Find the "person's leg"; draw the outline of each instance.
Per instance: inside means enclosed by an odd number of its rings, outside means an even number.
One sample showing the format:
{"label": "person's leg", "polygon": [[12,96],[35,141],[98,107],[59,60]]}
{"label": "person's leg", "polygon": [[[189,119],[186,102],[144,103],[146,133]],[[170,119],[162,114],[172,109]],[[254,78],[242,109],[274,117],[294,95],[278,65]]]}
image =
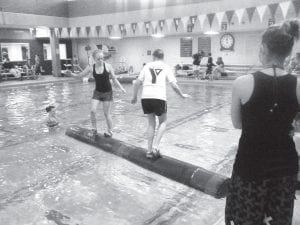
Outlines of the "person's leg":
{"label": "person's leg", "polygon": [[97,131],[96,113],[98,104],[99,104],[99,101],[95,99],[92,99],[91,104],[91,110],[90,114],[91,120],[92,129],[96,131]]}
{"label": "person's leg", "polygon": [[104,115],[106,120],[107,126],[107,130],[109,135],[112,135],[112,125],[111,110],[111,105],[112,101],[103,101],[103,107]]}
{"label": "person's leg", "polygon": [[296,188],[297,176],[289,176],[285,177],[272,179],[271,178],[268,184],[268,199],[267,206],[265,210],[266,217],[265,218],[266,222],[270,220],[270,224],[275,225],[292,225],[293,212]]}
{"label": "person's leg", "polygon": [[226,197],[225,216],[225,225],[263,225],[264,215],[264,211],[266,194],[266,190],[265,186],[263,182],[255,182],[244,180],[238,176],[233,175],[230,182],[228,193]]}
{"label": "person's leg", "polygon": [[151,114],[147,114],[148,118],[148,127],[147,131],[148,145],[148,153],[152,152],[153,140],[154,140],[156,124],[156,118],[154,113],[149,113]]}
{"label": "person's leg", "polygon": [[159,122],[159,124],[156,137],[155,137],[153,145],[153,148],[158,150],[158,147],[160,143],[162,137],[166,129],[167,115],[167,113],[164,113],[160,116],[158,116]]}

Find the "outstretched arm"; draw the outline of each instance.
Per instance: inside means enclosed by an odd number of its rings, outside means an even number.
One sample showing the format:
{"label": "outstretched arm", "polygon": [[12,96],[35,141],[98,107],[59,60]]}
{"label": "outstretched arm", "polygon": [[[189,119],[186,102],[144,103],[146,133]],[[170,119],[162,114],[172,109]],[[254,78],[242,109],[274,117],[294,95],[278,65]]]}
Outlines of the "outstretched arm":
{"label": "outstretched arm", "polygon": [[182,93],[181,89],[180,88],[177,84],[177,82],[173,81],[175,82],[172,82],[170,83],[172,88],[173,88],[173,89],[180,97],[185,98],[192,97],[190,95]]}
{"label": "outstretched arm", "polygon": [[111,65],[107,64],[109,68],[109,72],[112,79],[115,85],[117,85],[122,92],[125,93],[126,93],[126,91],[120,83],[116,77],[114,71],[113,67]]}
{"label": "outstretched arm", "polygon": [[76,77],[82,78],[83,77],[90,74],[91,72],[92,71],[90,66],[87,66],[83,71],[77,74],[70,71],[68,72],[71,76]]}

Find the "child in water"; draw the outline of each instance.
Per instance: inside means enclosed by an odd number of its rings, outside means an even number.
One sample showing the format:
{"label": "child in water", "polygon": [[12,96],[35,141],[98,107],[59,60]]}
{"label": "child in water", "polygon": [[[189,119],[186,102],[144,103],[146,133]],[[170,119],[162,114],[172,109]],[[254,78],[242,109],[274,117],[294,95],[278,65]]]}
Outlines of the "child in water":
{"label": "child in water", "polygon": [[46,123],[48,127],[54,127],[58,125],[60,123],[57,121],[56,114],[56,110],[54,106],[48,106],[47,108],[46,106],[46,111],[48,114],[48,118]]}

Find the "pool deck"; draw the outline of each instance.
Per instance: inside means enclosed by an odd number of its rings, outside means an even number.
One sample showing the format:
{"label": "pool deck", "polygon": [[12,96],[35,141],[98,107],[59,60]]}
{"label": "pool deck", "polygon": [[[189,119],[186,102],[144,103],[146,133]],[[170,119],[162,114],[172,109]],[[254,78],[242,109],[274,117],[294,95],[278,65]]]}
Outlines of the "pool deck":
{"label": "pool deck", "polygon": [[[71,77],[55,77],[51,75],[43,75],[45,76],[40,76],[40,78],[36,80],[29,80],[17,81],[19,80],[4,81],[0,82],[0,88],[12,88],[22,86],[43,85],[45,84],[71,82],[82,82],[82,80]],[[201,84],[205,84],[224,85],[231,85],[233,82],[233,80],[213,80],[215,81],[204,80],[185,78],[178,77],[177,79],[179,83],[187,83],[192,84],[190,83]]]}

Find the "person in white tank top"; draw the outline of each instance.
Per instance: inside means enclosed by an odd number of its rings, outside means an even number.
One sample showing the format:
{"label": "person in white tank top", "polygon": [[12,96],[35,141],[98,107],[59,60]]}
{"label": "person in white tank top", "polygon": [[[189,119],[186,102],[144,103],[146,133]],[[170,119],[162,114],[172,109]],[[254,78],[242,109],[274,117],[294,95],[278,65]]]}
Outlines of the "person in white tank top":
{"label": "person in white tank top", "polygon": [[[183,98],[191,97],[187,94],[183,94],[179,87],[178,87],[176,79],[171,68],[167,64],[162,61],[164,57],[164,52],[160,49],[158,49],[153,52],[153,62],[146,64],[143,68],[134,84],[134,88],[133,97],[131,101],[134,105],[137,101],[137,94],[140,87],[143,86],[141,97],[141,101],[144,114],[148,114],[148,120],[149,124],[147,134],[148,132],[148,149],[146,154],[147,158],[156,158],[160,156],[158,147],[161,139],[164,133],[166,128],[167,112],[166,82],[168,81],[173,89],[177,94]],[[156,119],[156,115],[158,117],[159,123],[156,137],[155,135]]]}

